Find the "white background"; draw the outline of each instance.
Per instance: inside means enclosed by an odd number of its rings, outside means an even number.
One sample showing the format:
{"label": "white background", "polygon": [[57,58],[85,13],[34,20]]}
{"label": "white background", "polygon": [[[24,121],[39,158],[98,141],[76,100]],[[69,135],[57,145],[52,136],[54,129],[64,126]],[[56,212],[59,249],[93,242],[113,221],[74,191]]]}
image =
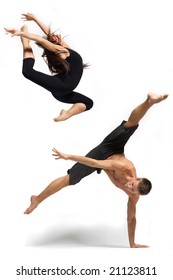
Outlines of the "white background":
{"label": "white background", "polygon": [[[1,254],[3,258],[1,273],[3,279],[27,279],[15,275],[15,270],[23,265],[27,268],[37,267],[50,268],[56,267],[67,268],[73,265],[77,268],[94,268],[107,269],[111,266],[156,266],[158,274],[154,279],[171,279],[171,263],[173,246],[172,217],[172,150],[173,58],[173,42],[172,38],[173,18],[172,0],[147,0],[143,1],[135,0],[106,0],[69,0],[63,1],[51,0],[47,1],[35,0],[5,0],[0,12],[0,67],[1,83],[0,106],[1,138],[0,152],[1,168],[1,201],[0,205],[1,221]],[[126,155],[136,166],[138,176],[148,177],[153,182],[153,189],[150,195],[141,198],[137,207],[136,243],[151,245],[149,249],[129,249],[126,220],[127,198],[121,191],[114,187],[102,171],[101,175],[93,174],[75,186],[68,187],[45,201],[29,216],[23,215],[23,211],[28,207],[30,196],[38,193],[56,178],[66,174],[66,170],[72,166],[73,162],[55,161],[50,154],[53,146],[65,152],[84,155],[97,144],[124,119],[126,119],[132,109],[146,99],[146,94],[152,91],[158,93],[169,93],[169,98],[161,104],[153,107],[141,122],[139,128],[126,146]],[[22,60],[21,38],[6,36],[3,27],[13,27],[20,28],[23,24],[21,13],[33,12],[46,24],[50,24],[54,30],[59,28],[69,44],[82,55],[84,62],[90,63],[91,67],[85,71],[77,90],[93,99],[95,103],[93,109],[62,123],[54,123],[53,119],[62,108],[68,108],[68,104],[58,103],[49,92],[25,79],[21,74]],[[41,57],[41,50],[32,42],[36,58],[36,69],[49,73],[46,65]],[[41,31],[32,22],[28,22],[29,30],[42,35]],[[108,279],[112,276],[103,274],[98,279]],[[41,279],[57,279],[52,276],[46,276]],[[143,276],[143,279],[151,279],[151,276]],[[38,275],[30,278],[38,280]],[[87,276],[87,278],[96,279],[97,277]],[[65,279],[73,278],[69,276]]]}

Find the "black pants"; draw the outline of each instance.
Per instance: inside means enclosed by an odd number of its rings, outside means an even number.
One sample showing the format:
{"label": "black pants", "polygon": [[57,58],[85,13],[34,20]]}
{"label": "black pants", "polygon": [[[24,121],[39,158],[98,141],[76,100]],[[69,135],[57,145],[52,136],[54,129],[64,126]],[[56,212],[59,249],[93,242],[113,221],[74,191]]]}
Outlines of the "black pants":
{"label": "black pants", "polygon": [[25,77],[40,86],[51,92],[54,97],[59,101],[65,103],[74,104],[78,103],[82,103],[86,105],[86,110],[87,110],[91,109],[93,105],[93,101],[89,98],[81,94],[76,92],[71,89],[71,84],[70,77],[60,74],[62,75],[48,75],[35,70],[33,67],[34,67],[35,60],[32,58],[25,58],[23,61],[23,67],[22,72]]}

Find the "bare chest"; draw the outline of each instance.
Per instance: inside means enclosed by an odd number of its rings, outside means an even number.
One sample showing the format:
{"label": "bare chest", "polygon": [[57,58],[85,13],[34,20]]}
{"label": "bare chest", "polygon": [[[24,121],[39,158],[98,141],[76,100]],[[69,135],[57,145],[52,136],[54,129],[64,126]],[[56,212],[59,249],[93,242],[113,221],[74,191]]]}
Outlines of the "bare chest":
{"label": "bare chest", "polygon": [[124,172],[116,172],[115,170],[111,171],[113,170],[104,170],[107,175],[113,184],[119,188],[123,189],[124,190],[125,183],[127,182],[126,175]]}

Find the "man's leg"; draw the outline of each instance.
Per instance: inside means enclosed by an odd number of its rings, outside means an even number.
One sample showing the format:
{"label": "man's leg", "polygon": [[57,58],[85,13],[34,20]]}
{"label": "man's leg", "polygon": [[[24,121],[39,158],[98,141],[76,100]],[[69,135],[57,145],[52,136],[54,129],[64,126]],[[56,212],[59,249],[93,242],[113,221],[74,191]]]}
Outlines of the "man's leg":
{"label": "man's leg", "polygon": [[[46,199],[50,196],[61,190],[61,189],[70,185],[74,185],[80,182],[84,177],[88,176],[97,170],[97,168],[93,168],[79,163],[77,163],[72,166],[72,168],[68,170],[68,175],[66,175],[57,179],[52,182],[37,196],[31,196],[31,203],[24,213],[26,214],[30,214],[42,201]],[[97,146],[89,152],[86,156],[97,159],[101,158],[100,157],[100,148],[101,147]]]}
{"label": "man's leg", "polygon": [[59,178],[50,183],[38,196],[31,196],[31,203],[29,207],[28,207],[24,213],[25,214],[29,214],[44,200],[53,194],[59,191],[63,188],[69,185],[69,175],[65,175],[67,176],[61,177]]}
{"label": "man's leg", "polygon": [[128,120],[124,125],[125,128],[129,128],[138,125],[139,122],[143,117],[149,109],[149,108],[155,104],[160,102],[164,100],[168,97],[168,94],[160,95],[155,94],[153,93],[149,93],[145,102],[144,102],[138,106],[132,111]]}

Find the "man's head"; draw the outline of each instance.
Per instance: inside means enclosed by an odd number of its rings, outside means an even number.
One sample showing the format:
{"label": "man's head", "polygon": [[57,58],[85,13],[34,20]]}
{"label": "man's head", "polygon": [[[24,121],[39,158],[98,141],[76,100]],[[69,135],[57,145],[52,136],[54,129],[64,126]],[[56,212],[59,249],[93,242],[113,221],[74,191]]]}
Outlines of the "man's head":
{"label": "man's head", "polygon": [[137,179],[132,179],[128,181],[125,185],[125,189],[131,193],[136,194],[143,195],[147,195],[150,191],[152,187],[152,185],[150,181],[148,179],[144,178],[135,178]]}

